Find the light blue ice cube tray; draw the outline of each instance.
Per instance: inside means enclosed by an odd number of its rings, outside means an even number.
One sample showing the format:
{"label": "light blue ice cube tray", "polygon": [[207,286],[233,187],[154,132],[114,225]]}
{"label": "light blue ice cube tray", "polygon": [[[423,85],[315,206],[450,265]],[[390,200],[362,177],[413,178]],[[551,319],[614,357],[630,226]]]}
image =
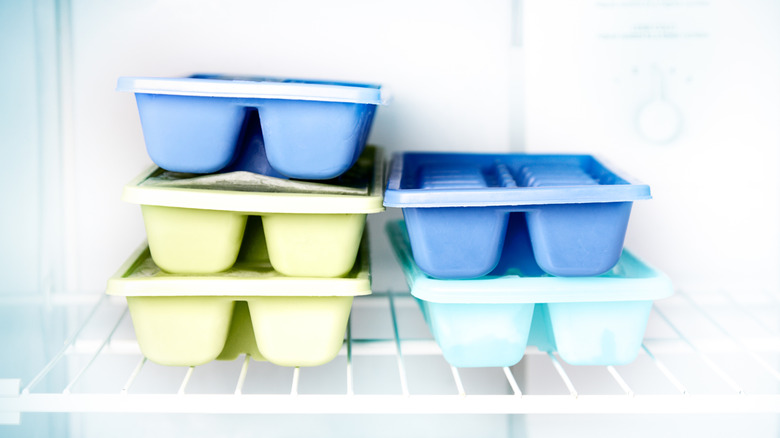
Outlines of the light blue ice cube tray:
{"label": "light blue ice cube tray", "polygon": [[116,91],[129,91],[135,94],[148,154],[155,164],[169,171],[189,173],[206,173],[242,170],[269,175],[303,179],[329,179],[339,176],[352,166],[365,146],[377,105],[387,104],[388,96],[379,85],[275,78],[210,75],[197,75],[185,78],[120,77]]}
{"label": "light blue ice cube tray", "polygon": [[403,209],[415,260],[424,272],[434,277],[448,279],[477,278],[487,274],[496,267],[507,235],[520,230],[508,227],[510,215],[523,214],[528,219],[521,224],[529,230],[536,263],[547,273],[558,276],[589,276],[602,274],[612,268],[620,257],[633,201],[651,198],[649,187],[620,176],[590,155],[483,154],[406,152],[395,154],[392,160],[384,202],[385,207],[399,207]]}
{"label": "light blue ice cube tray", "polygon": [[664,274],[649,266],[625,249],[617,265],[603,275],[591,277],[555,277],[545,274],[534,261],[527,235],[519,232],[503,250],[518,262],[512,266],[500,265],[490,276],[471,280],[444,280],[428,277],[414,261],[404,224],[400,221],[388,223],[387,231],[413,296],[417,299],[425,319],[446,360],[455,367],[501,367],[514,365],[521,360],[528,345],[536,345],[541,351],[557,352],[562,359],[571,365],[624,365],[637,358],[653,301],[673,295],[672,283]]}

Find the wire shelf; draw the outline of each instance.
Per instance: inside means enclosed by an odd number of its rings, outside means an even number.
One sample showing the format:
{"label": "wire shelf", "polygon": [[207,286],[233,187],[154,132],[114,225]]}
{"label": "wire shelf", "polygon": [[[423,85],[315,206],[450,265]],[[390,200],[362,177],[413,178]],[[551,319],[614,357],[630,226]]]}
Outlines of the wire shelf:
{"label": "wire shelf", "polygon": [[627,366],[581,367],[568,365],[554,353],[543,352],[529,346],[522,362],[510,368],[455,368],[446,363],[426,327],[416,303],[408,293],[379,293],[355,299],[341,354],[329,364],[310,368],[285,368],[243,357],[229,362],[217,361],[198,367],[164,367],[147,360],[139,351],[124,300],[105,296],[62,296],[52,304],[73,315],[79,324],[52,359],[28,383],[17,379],[0,379],[0,423],[16,423],[23,412],[212,413],[404,413],[514,414],[537,413],[780,413],[780,296],[764,292],[736,294],[723,291],[691,294],[681,292],[654,305],[639,358]]}

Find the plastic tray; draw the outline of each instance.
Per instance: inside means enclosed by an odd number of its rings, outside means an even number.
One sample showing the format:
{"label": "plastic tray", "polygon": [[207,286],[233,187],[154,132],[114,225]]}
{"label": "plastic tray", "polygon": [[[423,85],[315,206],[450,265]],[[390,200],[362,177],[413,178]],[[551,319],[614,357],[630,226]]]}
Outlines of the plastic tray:
{"label": "plastic tray", "polygon": [[379,85],[256,77],[205,75],[196,75],[188,78],[162,78],[122,77],[118,80],[117,91],[129,91],[135,94],[148,153],[155,164],[167,170],[192,173],[211,173],[230,168],[266,174],[271,170],[292,178],[309,179],[330,179],[342,174],[353,164],[365,146],[377,105],[387,104],[388,98]]}
{"label": "plastic tray", "polygon": [[139,345],[144,355],[156,363],[175,366],[196,366],[216,359],[233,360],[241,354],[247,354],[256,360],[265,360],[281,366],[314,366],[324,364],[336,356],[342,344],[353,297],[371,294],[367,246],[363,247],[354,268],[343,278],[295,278],[283,276],[273,270],[261,251],[243,258],[228,272],[204,276],[196,275],[187,276],[164,273],[152,260],[147,245],[142,245],[108,282],[107,294],[126,297]]}
{"label": "plastic tray", "polygon": [[545,272],[559,276],[587,276],[601,274],[612,268],[620,257],[633,200],[650,199],[649,187],[620,176],[589,155],[483,154],[453,153],[403,153],[394,155],[385,195],[384,206],[403,208],[416,262],[425,273],[438,278],[464,279],[484,276],[497,266],[506,235],[519,231],[507,226],[511,214],[522,214],[526,216],[535,258]]}
{"label": "plastic tray", "polygon": [[535,345],[542,351],[557,351],[561,358],[572,365],[622,365],[632,362],[638,354],[653,301],[673,295],[673,288],[668,277],[639,260],[628,251],[624,251],[618,264],[606,274],[594,277],[552,277],[543,273],[532,257],[527,236],[513,239],[504,252],[516,262],[498,268],[494,276],[471,280],[445,280],[432,278],[424,274],[414,262],[403,222],[391,222],[386,228],[412,293],[420,305],[426,321],[446,360],[456,367],[500,367],[513,365],[521,360],[528,344]]}
{"label": "plastic tray", "polygon": [[352,169],[330,184],[296,182],[243,172],[205,176],[170,173],[153,166],[125,186],[122,200],[141,205],[152,257],[161,268],[172,273],[213,273],[227,270],[235,263],[240,251],[252,251],[267,244],[271,263],[278,272],[292,276],[335,277],[343,275],[352,269],[365,223],[366,215],[383,211],[382,200],[383,167],[380,149],[369,146]]}

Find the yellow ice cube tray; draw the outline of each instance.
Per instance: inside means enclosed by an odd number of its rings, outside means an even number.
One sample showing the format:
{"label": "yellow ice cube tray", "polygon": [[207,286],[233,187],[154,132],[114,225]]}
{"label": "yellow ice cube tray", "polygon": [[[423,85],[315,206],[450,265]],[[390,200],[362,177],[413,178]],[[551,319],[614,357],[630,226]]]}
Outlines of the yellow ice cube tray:
{"label": "yellow ice cube tray", "polygon": [[169,366],[196,366],[215,360],[232,360],[243,354],[283,366],[316,366],[329,362],[337,355],[342,345],[353,297],[371,293],[367,243],[364,237],[355,265],[344,277],[336,278],[290,277],[276,272],[263,254],[263,238],[256,239],[254,251],[244,251],[233,266],[225,272],[207,275],[166,273],[152,259],[148,246],[142,245],[108,282],[107,294],[126,297],[138,343],[143,354],[151,361]]}
{"label": "yellow ice cube tray", "polygon": [[235,264],[243,242],[248,243],[244,236],[254,222],[261,223],[271,263],[276,271],[285,275],[300,277],[338,277],[346,274],[352,269],[365,225],[366,215],[383,211],[383,165],[381,149],[369,146],[350,170],[337,179],[324,182],[312,182],[288,180],[246,172],[205,175],[182,174],[164,170],[154,165],[125,186],[122,197],[124,201],[141,205],[149,245],[154,262],[164,271],[183,274],[208,274],[227,270]]}

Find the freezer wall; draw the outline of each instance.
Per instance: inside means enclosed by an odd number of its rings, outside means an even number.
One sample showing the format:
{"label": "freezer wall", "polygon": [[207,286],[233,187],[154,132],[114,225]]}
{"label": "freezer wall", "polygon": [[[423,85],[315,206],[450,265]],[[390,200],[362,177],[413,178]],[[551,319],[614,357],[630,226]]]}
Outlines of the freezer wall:
{"label": "freezer wall", "polygon": [[780,3],[763,1],[599,1],[554,0],[525,2],[524,38],[527,145],[531,152],[563,151],[597,153],[652,187],[653,201],[636,203],[628,231],[627,245],[669,274],[679,289],[777,288],[780,277],[780,210],[780,123],[780,57]]}

